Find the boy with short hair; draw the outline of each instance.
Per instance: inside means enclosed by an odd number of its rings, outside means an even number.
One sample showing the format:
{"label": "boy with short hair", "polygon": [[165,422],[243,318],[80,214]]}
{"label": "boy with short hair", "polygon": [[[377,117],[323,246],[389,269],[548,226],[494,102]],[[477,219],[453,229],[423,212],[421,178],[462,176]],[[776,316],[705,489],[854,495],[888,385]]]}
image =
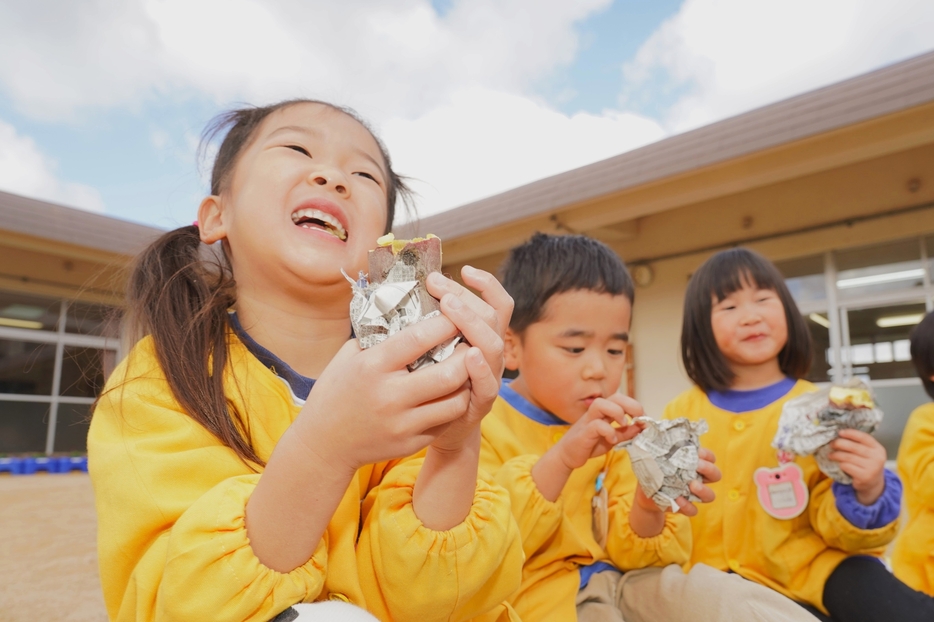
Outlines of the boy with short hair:
{"label": "boy with short hair", "polygon": [[[897,578],[915,590],[934,596],[934,401],[920,406],[912,412],[904,430],[897,458],[898,471],[904,486],[904,500],[908,515],[908,521],[895,542],[892,559],[893,571]],[[913,330],[910,337],[910,349],[913,363],[928,395],[934,400],[934,313],[929,313]]]}
{"label": "boy with short hair", "polygon": [[[523,620],[637,621],[646,620],[815,620],[800,607],[772,590],[700,564],[687,575],[679,567],[690,558],[692,538],[687,516],[697,513],[694,505],[679,497],[680,514],[663,513],[638,487],[625,452],[612,449],[641,430],[628,419],[644,414],[638,402],[617,392],[624,369],[634,292],[631,278],[617,255],[605,245],[588,237],[537,235],[511,251],[500,274],[505,288],[515,300],[515,308],[505,340],[506,367],[519,372],[512,382],[504,382],[494,408],[482,423],[481,465],[510,493],[526,556],[521,587],[508,601]],[[698,473],[710,482],[721,477],[710,452],[702,450]],[[713,500],[713,492],[697,480],[690,490],[705,502]]]}

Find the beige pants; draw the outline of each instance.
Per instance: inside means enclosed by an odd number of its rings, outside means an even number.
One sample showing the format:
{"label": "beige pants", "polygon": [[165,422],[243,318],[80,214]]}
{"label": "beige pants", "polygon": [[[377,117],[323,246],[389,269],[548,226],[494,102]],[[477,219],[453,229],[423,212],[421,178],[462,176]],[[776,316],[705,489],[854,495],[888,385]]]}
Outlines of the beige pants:
{"label": "beige pants", "polygon": [[376,618],[362,609],[347,603],[332,601],[326,601],[307,604],[297,604],[293,606],[299,617],[294,618],[294,622],[379,622]]}
{"label": "beige pants", "polygon": [[624,574],[608,571],[594,574],[586,587],[578,592],[577,603],[578,622],[741,622],[790,621],[817,622],[813,616],[796,603],[777,592],[736,575],[723,572],[699,563],[686,573],[677,565],[631,571]]}

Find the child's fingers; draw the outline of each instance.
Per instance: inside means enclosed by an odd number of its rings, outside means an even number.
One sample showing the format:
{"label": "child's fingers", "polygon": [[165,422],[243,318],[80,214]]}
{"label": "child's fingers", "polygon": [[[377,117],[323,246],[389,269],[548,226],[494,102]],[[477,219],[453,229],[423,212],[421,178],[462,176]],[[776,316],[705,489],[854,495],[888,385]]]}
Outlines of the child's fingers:
{"label": "child's fingers", "polygon": [[855,454],[867,458],[872,457],[875,452],[875,448],[866,444],[845,438],[838,438],[831,442],[831,447],[834,451]]}
{"label": "child's fingers", "polygon": [[468,306],[464,305],[456,295],[448,293],[441,300],[441,310],[463,334],[467,342],[480,349],[490,367],[500,373],[503,366],[503,359],[504,343],[502,337],[493,328]]}
{"label": "child's fingers", "polygon": [[616,439],[616,443],[627,441],[639,435],[645,428],[645,424],[641,422],[632,422],[628,425],[615,428],[617,437]]}
{"label": "child's fingers", "polygon": [[[466,368],[470,382],[470,388],[472,395],[471,404],[485,405],[486,411],[498,394],[500,384],[498,375],[494,374],[479,348],[473,347],[467,353],[465,359]],[[488,414],[483,411],[482,415]]]}
{"label": "child's fingers", "polygon": [[839,437],[850,440],[854,442],[869,446],[879,444],[877,440],[870,434],[856,429],[849,428],[845,428],[839,431]]}
{"label": "child's fingers", "polygon": [[465,283],[479,292],[483,300],[495,311],[498,322],[498,329],[502,334],[509,325],[514,305],[513,299],[494,276],[488,272],[466,265],[462,269],[461,274]]}
{"label": "child's fingers", "polygon": [[470,402],[470,393],[466,384],[459,389],[440,398],[420,405],[399,417],[399,425],[397,429],[400,438],[408,437],[417,438],[419,443],[425,438],[432,437],[426,444],[430,443],[435,434],[441,434],[448,425],[465,414]]}
{"label": "child's fingers", "polygon": [[705,485],[699,480],[694,480],[689,485],[690,492],[698,497],[703,503],[709,503],[715,500],[716,496],[714,491],[709,487]]}
{"label": "child's fingers", "polygon": [[866,469],[872,469],[875,464],[876,469],[881,468],[882,464],[859,455],[846,452],[831,452],[827,457],[842,466],[850,465],[855,468]]}
{"label": "child's fingers", "polygon": [[861,481],[869,478],[870,474],[870,471],[862,465],[858,463],[844,460],[835,460],[835,461],[843,472],[855,480],[853,481],[860,480]]}
{"label": "child's fingers", "polygon": [[698,456],[700,460],[704,460],[711,463],[716,463],[716,457],[714,453],[710,449],[703,447],[698,447]]}
{"label": "child's fingers", "polygon": [[[614,421],[622,428],[627,428],[633,425],[627,412],[615,401],[603,398],[598,398],[593,401],[584,417],[589,420],[593,420],[602,418]],[[642,428],[640,424],[639,428],[640,432]]]}
{"label": "child's fingers", "polygon": [[613,427],[605,420],[601,419],[591,423],[592,428],[601,438],[605,440],[608,445],[612,446],[619,442],[617,439],[618,433],[618,429]]}
{"label": "child's fingers", "polygon": [[675,500],[679,508],[679,512],[688,517],[692,517],[697,515],[698,511],[695,505],[683,497],[679,497]]}
{"label": "child's fingers", "polygon": [[383,372],[401,370],[438,345],[454,337],[458,331],[457,327],[444,315],[440,315],[419,322],[389,337],[382,343],[369,349],[375,369]]}
{"label": "child's fingers", "polygon": [[485,275],[490,278],[479,276],[473,280],[469,279],[465,280],[472,286],[476,285],[482,295],[478,296],[457,282],[438,273],[429,273],[426,283],[429,292],[439,300],[448,294],[454,295],[466,306],[479,316],[494,330],[500,334],[504,333],[510,319],[513,305],[512,300],[495,278],[487,273],[473,269],[479,275]]}
{"label": "child's fingers", "polygon": [[719,468],[714,464],[704,459],[700,459],[698,462],[698,466],[696,471],[704,483],[710,483],[719,481],[722,477],[722,474]]}
{"label": "child's fingers", "polygon": [[468,382],[469,375],[464,358],[467,350],[458,350],[445,360],[419,369],[414,372],[393,378],[389,389],[390,395],[402,398],[409,404],[418,405],[442,398],[458,390]]}
{"label": "child's fingers", "polygon": [[625,412],[625,413],[634,418],[644,416],[644,410],[641,404],[634,399],[621,393],[615,393],[606,398],[621,407]]}

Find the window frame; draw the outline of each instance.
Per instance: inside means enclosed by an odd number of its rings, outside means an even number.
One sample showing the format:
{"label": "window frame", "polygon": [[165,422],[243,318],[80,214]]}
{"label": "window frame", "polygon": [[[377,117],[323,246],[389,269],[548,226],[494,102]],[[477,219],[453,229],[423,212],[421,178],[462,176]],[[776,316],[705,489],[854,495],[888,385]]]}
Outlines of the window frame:
{"label": "window frame", "polygon": [[61,387],[62,365],[66,346],[90,348],[113,352],[116,361],[121,360],[121,340],[119,336],[110,337],[66,332],[68,310],[72,300],[59,300],[59,316],[55,331],[0,326],[0,339],[14,340],[55,345],[55,357],[51,395],[41,395],[0,393],[0,402],[28,402],[49,404],[48,423],[46,432],[45,455],[54,454],[54,445],[58,420],[58,409],[60,404],[93,404],[97,398],[60,395]]}

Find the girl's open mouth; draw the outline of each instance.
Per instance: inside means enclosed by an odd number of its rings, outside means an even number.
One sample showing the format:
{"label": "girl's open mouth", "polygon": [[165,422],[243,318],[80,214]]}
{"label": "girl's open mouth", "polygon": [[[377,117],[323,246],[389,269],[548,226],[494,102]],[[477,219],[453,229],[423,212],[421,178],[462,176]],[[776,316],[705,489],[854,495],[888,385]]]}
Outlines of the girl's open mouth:
{"label": "girl's open mouth", "polygon": [[324,231],[343,241],[347,240],[347,233],[342,224],[332,215],[317,209],[311,208],[304,208],[296,211],[291,215],[294,224],[301,227],[319,229]]}

